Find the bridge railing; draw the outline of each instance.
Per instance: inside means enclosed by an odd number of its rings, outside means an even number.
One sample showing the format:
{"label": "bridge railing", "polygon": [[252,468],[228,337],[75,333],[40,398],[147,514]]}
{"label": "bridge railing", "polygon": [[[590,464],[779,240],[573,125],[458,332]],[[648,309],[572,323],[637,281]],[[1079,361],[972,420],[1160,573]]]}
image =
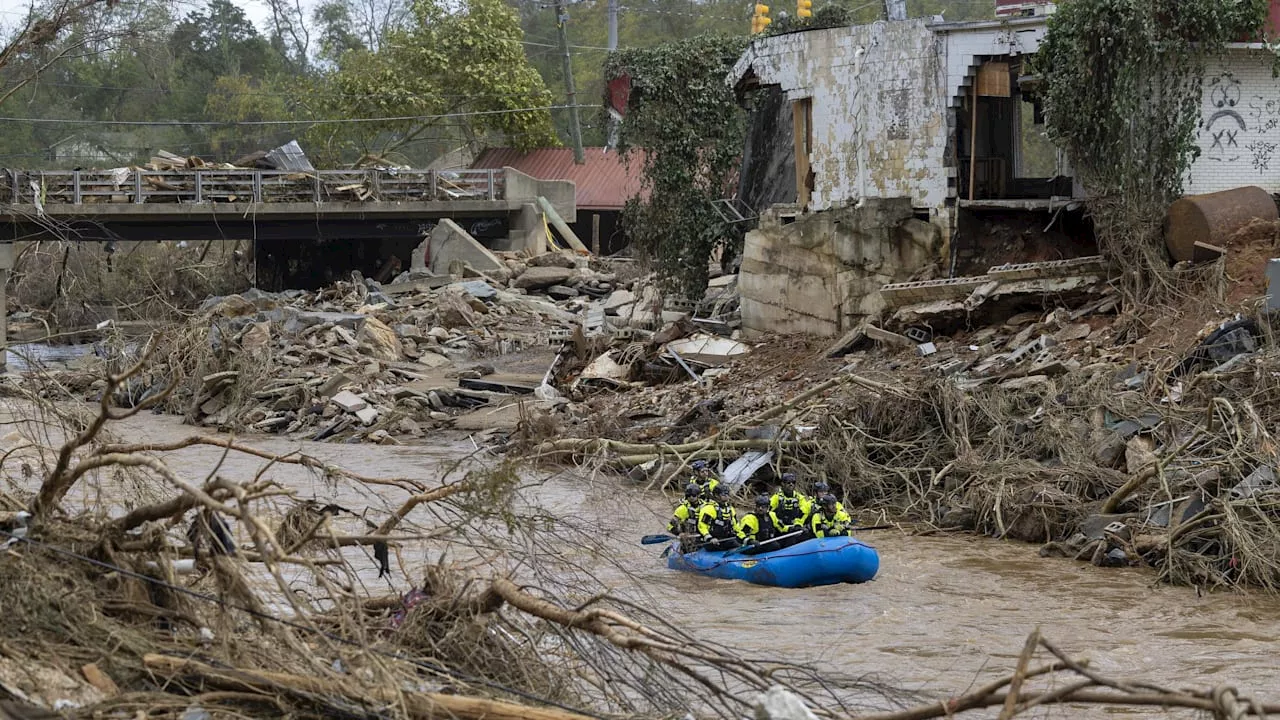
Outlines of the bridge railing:
{"label": "bridge railing", "polygon": [[165,203],[202,204],[213,203],[386,202],[407,201],[492,200],[505,199],[504,173],[500,170],[425,171],[417,170],[331,170],[302,173],[285,171],[204,169],[180,171],[157,171],[129,168],[101,171],[8,171],[7,187],[0,190],[5,202],[16,204],[148,204]]}

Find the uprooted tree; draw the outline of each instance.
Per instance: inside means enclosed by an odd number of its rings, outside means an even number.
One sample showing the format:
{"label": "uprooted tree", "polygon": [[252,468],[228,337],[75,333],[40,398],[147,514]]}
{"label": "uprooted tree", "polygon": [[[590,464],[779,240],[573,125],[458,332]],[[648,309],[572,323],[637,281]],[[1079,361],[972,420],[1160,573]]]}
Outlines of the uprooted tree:
{"label": "uprooted tree", "polygon": [[1035,60],[1045,82],[1046,120],[1051,137],[1069,153],[1077,175],[1087,189],[1101,249],[1124,270],[1127,284],[1136,297],[1147,297],[1166,286],[1162,280],[1169,265],[1161,234],[1163,217],[1169,204],[1180,196],[1187,171],[1198,152],[1195,138],[1200,122],[1202,84],[1207,60],[1220,53],[1228,42],[1256,35],[1266,18],[1267,0],[1075,0],[1062,4],[1049,21],[1048,32]]}
{"label": "uprooted tree", "polygon": [[[619,151],[641,166],[643,192],[628,201],[624,209],[624,224],[635,245],[656,258],[664,289],[699,298],[707,283],[707,262],[717,248],[732,253],[740,249],[742,233],[721,216],[714,203],[731,195],[736,183],[736,172],[745,136],[745,114],[724,79],[748,42],[743,37],[711,34],[649,48],[624,50],[611,56],[605,70],[606,82],[629,77],[631,89],[625,115],[619,127]],[[634,148],[643,150],[633,156],[627,154]]]}

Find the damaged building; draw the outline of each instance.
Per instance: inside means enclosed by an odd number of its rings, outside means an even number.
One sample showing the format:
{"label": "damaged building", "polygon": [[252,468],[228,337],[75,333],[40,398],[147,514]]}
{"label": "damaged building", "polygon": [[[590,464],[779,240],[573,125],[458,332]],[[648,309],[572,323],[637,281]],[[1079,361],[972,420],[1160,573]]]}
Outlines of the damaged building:
{"label": "damaged building", "polygon": [[[867,319],[893,313],[899,302],[952,301],[960,308],[984,301],[958,288],[990,288],[990,269],[1036,262],[1095,265],[1096,245],[1069,159],[1046,139],[1038,87],[1030,62],[1044,38],[1052,5],[1029,5],[1018,16],[983,22],[951,23],[920,19],[797,31],[754,40],[727,78],[750,111],[749,138],[743,162],[739,199],[760,213],[758,227],[747,235],[739,283],[743,326],[748,331],[841,335]],[[1280,190],[1280,105],[1270,70],[1275,57],[1261,44],[1238,43],[1205,79],[1199,156],[1187,178],[1187,192],[1205,193],[1256,184],[1271,193]]]}

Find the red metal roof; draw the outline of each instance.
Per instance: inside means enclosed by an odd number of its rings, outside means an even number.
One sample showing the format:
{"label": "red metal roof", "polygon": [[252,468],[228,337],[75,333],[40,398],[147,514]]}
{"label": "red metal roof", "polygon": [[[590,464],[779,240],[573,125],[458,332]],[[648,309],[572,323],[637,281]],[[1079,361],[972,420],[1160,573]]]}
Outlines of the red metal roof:
{"label": "red metal roof", "polygon": [[621,210],[625,202],[640,191],[640,158],[633,157],[629,169],[615,150],[597,147],[584,148],[584,165],[575,165],[572,148],[542,148],[523,154],[511,148],[492,148],[484,151],[472,164],[472,169],[495,169],[509,167],[541,180],[570,180],[576,183],[576,200],[579,209],[596,210]]}

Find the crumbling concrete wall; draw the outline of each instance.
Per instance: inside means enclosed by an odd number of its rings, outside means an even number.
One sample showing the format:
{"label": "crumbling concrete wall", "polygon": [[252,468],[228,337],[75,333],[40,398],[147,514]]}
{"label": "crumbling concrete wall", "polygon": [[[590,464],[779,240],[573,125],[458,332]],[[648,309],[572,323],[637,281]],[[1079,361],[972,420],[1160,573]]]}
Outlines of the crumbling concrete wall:
{"label": "crumbling concrete wall", "polygon": [[[776,210],[763,214],[759,227],[747,234],[738,283],[743,327],[749,333],[773,333],[833,336],[846,332],[864,317],[885,309],[877,291],[882,284],[904,281],[937,258],[942,236],[936,225],[914,218],[911,197],[867,201],[861,206],[797,216]],[[794,217],[796,221],[782,224],[787,217]]]}
{"label": "crumbling concrete wall", "polygon": [[783,34],[755,41],[739,60],[732,74],[733,82],[754,73],[761,85],[778,85],[789,100],[812,99],[812,149],[809,161],[816,180],[809,207],[813,211],[827,210],[861,198],[909,198],[917,208],[941,208],[947,195],[947,125],[946,76],[939,36],[932,32],[922,19]]}

